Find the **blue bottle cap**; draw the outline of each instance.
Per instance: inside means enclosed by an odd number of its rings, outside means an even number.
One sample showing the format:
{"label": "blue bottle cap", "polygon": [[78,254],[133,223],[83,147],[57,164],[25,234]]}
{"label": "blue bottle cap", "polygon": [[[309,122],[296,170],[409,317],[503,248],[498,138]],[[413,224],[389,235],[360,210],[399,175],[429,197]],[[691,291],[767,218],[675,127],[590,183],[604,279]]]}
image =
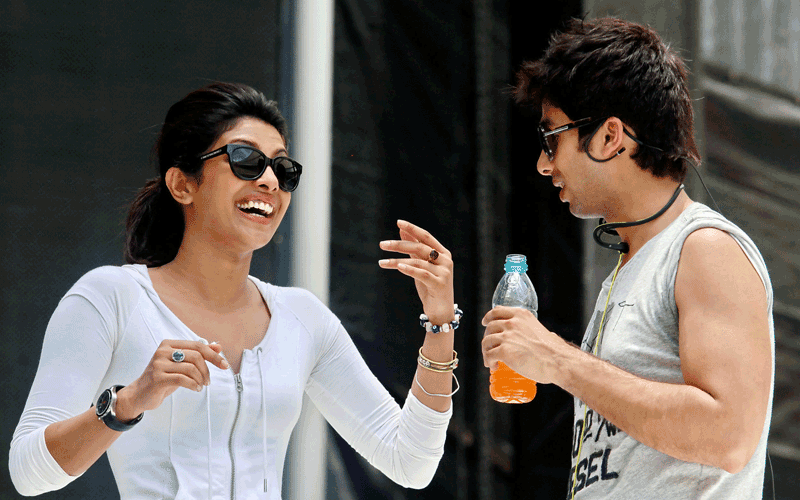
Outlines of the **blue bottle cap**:
{"label": "blue bottle cap", "polygon": [[528,268],[525,255],[517,254],[511,254],[506,257],[504,268],[506,273],[526,273]]}

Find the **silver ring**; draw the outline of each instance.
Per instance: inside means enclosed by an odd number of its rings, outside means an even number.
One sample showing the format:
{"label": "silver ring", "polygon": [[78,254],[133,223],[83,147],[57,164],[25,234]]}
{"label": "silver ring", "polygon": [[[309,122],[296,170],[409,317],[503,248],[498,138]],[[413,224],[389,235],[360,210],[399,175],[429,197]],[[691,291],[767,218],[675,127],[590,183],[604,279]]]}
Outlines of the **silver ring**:
{"label": "silver ring", "polygon": [[172,354],[171,358],[174,362],[179,363],[184,361],[185,357],[185,356],[184,352],[180,349],[176,349]]}

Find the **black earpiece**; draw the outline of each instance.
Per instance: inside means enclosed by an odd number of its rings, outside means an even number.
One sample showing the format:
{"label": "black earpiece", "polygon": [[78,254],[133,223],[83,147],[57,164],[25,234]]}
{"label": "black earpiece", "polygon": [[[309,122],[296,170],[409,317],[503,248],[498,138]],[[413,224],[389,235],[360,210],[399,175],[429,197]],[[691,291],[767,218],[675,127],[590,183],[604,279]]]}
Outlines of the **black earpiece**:
{"label": "black earpiece", "polygon": [[618,235],[616,228],[630,227],[647,223],[661,216],[677,199],[680,193],[684,188],[684,184],[680,184],[672,196],[665,206],[655,214],[647,218],[638,221],[617,223],[605,223],[601,218],[601,224],[596,227],[593,233],[594,239],[600,246],[626,254],[629,250],[629,245],[624,242],[614,243],[606,242],[601,239],[601,234],[605,233],[613,235]]}
{"label": "black earpiece", "polygon": [[613,159],[623,153],[626,149],[627,148],[623,147],[621,149],[616,152],[613,156],[605,159],[597,159],[592,156],[587,149],[586,153],[587,155],[591,160],[592,160],[598,163],[602,163],[607,162]]}

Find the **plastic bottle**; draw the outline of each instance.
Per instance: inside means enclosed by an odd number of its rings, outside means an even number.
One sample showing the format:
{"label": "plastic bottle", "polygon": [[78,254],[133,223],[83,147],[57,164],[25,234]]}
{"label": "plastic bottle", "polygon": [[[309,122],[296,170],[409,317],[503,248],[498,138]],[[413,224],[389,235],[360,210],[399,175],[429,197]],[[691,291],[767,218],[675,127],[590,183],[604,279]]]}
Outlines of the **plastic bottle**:
{"label": "plastic bottle", "polygon": [[[517,254],[513,254],[506,257],[505,266],[505,273],[497,286],[492,299],[492,307],[500,305],[504,306],[525,308],[532,312],[537,318],[538,298],[534,288],[526,273],[527,269],[526,256]],[[490,379],[490,394],[495,401],[507,403],[528,403],[534,398],[537,390],[536,382],[518,374],[502,362],[499,362],[497,370],[491,372]]]}

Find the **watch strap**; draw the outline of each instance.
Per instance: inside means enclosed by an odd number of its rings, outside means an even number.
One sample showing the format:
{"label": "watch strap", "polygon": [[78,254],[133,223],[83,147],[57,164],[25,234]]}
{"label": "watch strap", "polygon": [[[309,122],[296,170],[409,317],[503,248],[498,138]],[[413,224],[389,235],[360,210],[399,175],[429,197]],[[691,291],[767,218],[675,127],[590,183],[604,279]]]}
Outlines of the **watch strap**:
{"label": "watch strap", "polygon": [[129,430],[135,426],[143,418],[143,413],[140,414],[135,418],[129,422],[123,422],[118,419],[115,414],[115,410],[117,399],[117,392],[126,386],[123,385],[115,385],[106,390],[111,393],[110,400],[106,410],[102,415],[98,415],[98,419],[102,421],[106,426],[115,431],[122,432]]}

